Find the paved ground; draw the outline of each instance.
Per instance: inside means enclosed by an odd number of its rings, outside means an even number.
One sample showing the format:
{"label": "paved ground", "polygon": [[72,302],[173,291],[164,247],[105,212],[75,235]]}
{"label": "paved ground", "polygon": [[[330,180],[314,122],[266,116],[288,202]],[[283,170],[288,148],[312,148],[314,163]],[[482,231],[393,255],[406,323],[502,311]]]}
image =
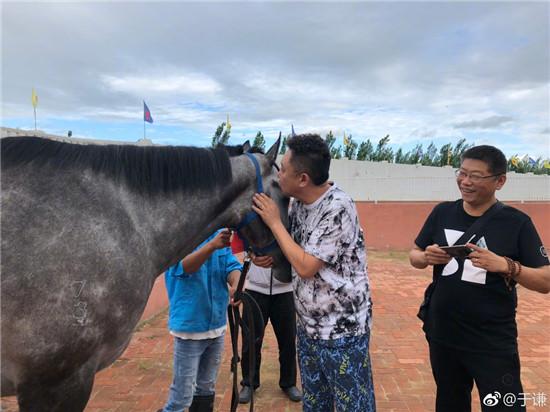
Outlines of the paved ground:
{"label": "paved ground", "polygon": [[[375,304],[371,351],[373,362],[377,408],[379,412],[405,411],[416,412],[434,411],[434,386],[428,361],[426,344],[415,314],[424,289],[430,278],[429,271],[419,271],[410,268],[403,253],[371,253],[369,255],[369,268]],[[143,326],[136,332],[128,349],[116,363],[97,375],[93,393],[86,412],[112,412],[155,411],[165,403],[171,376],[172,341],[166,329],[166,314],[164,313]],[[526,393],[543,393],[550,398],[550,313],[548,296],[539,294],[520,288],[520,301],[518,315],[523,384]],[[301,410],[301,405],[289,402],[278,388],[278,369],[276,343],[272,330],[268,329],[263,355],[262,374],[262,387],[257,391],[256,412],[289,412]],[[229,341],[226,341],[226,352],[218,381],[216,399],[216,412],[229,411],[231,393],[231,378],[229,370],[230,350]],[[2,398],[2,411],[11,412],[18,410],[13,398]],[[550,411],[550,399],[545,407],[533,406],[532,400],[527,403],[529,412]],[[239,412],[248,410],[247,406],[239,406]],[[473,411],[479,411],[477,401]]]}

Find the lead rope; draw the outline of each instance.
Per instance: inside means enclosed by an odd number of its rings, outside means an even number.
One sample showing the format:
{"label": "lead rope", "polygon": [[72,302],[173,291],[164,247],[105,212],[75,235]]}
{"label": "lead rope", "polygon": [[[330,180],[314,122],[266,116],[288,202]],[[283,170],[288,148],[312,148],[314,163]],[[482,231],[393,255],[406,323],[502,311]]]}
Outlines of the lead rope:
{"label": "lead rope", "polygon": [[[228,305],[228,320],[231,336],[232,348],[231,371],[233,375],[233,381],[231,405],[230,412],[236,412],[239,402],[238,377],[238,365],[240,361],[238,354],[238,344],[239,326],[243,328],[243,333],[246,338],[249,350],[249,379],[251,386],[251,397],[249,411],[253,412],[254,408],[254,388],[252,387],[255,376],[256,355],[255,346],[256,339],[261,339],[262,336],[256,337],[256,328],[255,321],[263,326],[263,317],[260,309],[257,303],[248,293],[243,291],[244,282],[251,263],[251,259],[248,253],[244,257],[243,267],[236,290],[233,297],[234,301],[240,301],[243,309],[243,314],[242,318],[238,306]],[[247,321],[247,325],[242,321],[246,315]],[[263,330],[260,326],[257,330]],[[253,316],[256,312],[257,316]]]}

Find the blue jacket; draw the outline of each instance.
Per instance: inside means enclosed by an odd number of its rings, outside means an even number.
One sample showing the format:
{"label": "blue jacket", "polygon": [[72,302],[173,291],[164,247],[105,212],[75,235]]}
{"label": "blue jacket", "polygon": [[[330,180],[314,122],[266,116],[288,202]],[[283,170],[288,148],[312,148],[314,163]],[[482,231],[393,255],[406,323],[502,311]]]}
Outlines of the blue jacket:
{"label": "blue jacket", "polygon": [[[242,271],[242,266],[227,247],[214,251],[197,272],[191,273],[185,272],[180,261],[165,272],[165,282],[170,303],[169,320],[168,325],[170,330],[177,332],[204,332],[222,327],[226,324],[226,312],[229,299],[229,293],[227,283],[229,274],[235,270]],[[215,232],[194,250],[199,249],[216,236],[217,232]]]}

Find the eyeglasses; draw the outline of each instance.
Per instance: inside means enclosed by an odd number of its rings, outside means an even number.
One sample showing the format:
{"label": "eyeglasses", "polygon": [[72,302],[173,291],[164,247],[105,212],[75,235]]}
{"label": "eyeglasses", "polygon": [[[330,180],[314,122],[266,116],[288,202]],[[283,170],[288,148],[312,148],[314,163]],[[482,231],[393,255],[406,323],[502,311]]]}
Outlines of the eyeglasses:
{"label": "eyeglasses", "polygon": [[488,178],[500,176],[503,173],[486,176],[484,176],[474,173],[469,174],[458,168],[455,172],[456,177],[460,179],[465,179],[467,176],[472,183],[478,183]]}

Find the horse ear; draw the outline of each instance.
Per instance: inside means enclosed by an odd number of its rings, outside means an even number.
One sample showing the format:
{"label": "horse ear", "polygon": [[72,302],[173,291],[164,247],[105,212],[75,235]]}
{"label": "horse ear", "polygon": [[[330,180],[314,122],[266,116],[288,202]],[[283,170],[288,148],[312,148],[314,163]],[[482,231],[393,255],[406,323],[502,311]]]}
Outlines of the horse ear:
{"label": "horse ear", "polygon": [[247,140],[247,142],[246,140],[242,146],[243,153],[246,153],[250,151],[251,147],[249,140]]}
{"label": "horse ear", "polygon": [[277,156],[279,152],[279,148],[281,140],[281,131],[277,140],[273,145],[268,151],[266,154],[266,156],[271,162],[275,162]]}

